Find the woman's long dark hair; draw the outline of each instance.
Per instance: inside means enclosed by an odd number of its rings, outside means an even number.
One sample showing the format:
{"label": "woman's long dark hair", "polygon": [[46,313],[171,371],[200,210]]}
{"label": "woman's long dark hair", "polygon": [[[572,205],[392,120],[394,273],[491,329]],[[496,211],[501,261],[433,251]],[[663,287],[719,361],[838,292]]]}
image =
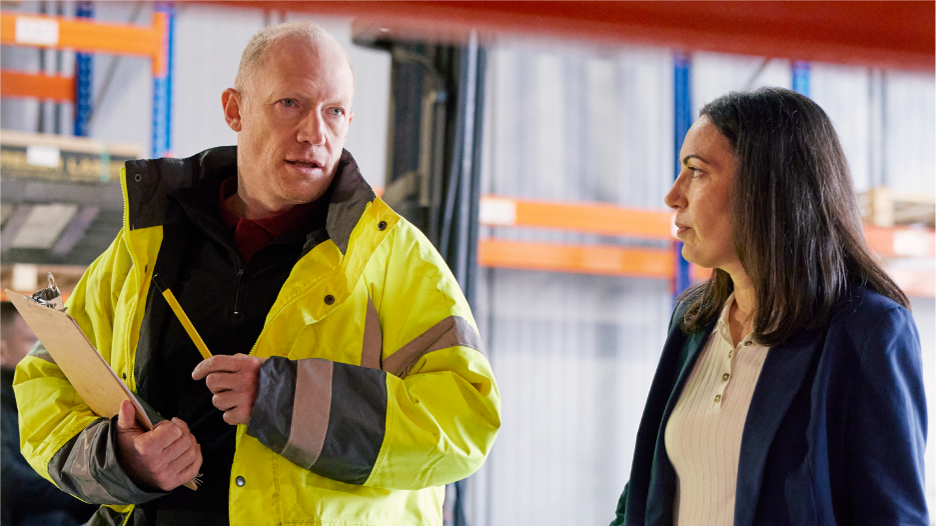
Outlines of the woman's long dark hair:
{"label": "woman's long dark hair", "polygon": [[[755,91],[731,93],[709,103],[700,111],[728,140],[737,159],[737,173],[732,192],[731,211],[735,247],[741,263],[753,283],[755,292],[754,339],[767,347],[781,343],[799,330],[821,326],[828,322],[836,305],[843,301],[849,286],[863,285],[909,308],[908,298],[878,264],[865,242],[859,210],[847,162],[834,128],[825,112],[809,98],[786,89],[762,88]],[[733,287],[729,274],[717,269],[708,281],[687,291],[682,298],[691,304],[682,320],[682,330],[693,333],[716,321]]]}

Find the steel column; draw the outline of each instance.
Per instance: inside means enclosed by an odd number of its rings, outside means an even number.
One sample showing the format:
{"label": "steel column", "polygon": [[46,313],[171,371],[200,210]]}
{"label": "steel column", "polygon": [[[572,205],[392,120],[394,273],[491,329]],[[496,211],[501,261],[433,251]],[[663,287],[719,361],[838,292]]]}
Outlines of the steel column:
{"label": "steel column", "polygon": [[[680,150],[685,136],[693,122],[691,88],[691,70],[692,60],[689,54],[678,52],[674,55],[674,154],[676,162],[674,179],[681,172]],[[676,260],[676,270],[673,281],[673,288],[674,300],[691,284],[689,263],[683,257],[681,253],[683,243],[676,241],[674,245],[674,256]]]}
{"label": "steel column", "polygon": [[[93,89],[93,54],[75,52],[75,73],[74,124],[73,135],[78,136],[88,136],[89,132],[88,123],[92,111]],[[81,1],[76,3],[76,18],[94,18],[94,7],[92,1]]]}
{"label": "steel column", "polygon": [[163,48],[165,58],[162,62],[164,69],[154,72],[153,92],[152,158],[171,156],[171,139],[172,87],[172,75],[174,46],[175,6],[173,2],[161,2],[156,5],[156,11],[165,14],[165,25]]}
{"label": "steel column", "polygon": [[792,90],[807,97],[810,97],[810,66],[809,62],[799,61],[794,61],[792,64]]}

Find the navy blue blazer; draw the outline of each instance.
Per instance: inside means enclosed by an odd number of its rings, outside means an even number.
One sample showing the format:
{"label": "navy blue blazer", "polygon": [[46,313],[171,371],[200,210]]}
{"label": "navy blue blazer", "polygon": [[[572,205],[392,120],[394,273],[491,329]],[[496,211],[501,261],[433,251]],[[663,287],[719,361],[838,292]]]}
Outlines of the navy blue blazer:
{"label": "navy blue blazer", "polygon": [[[734,526],[789,525],[929,525],[924,490],[924,455],[927,421],[919,337],[911,314],[893,301],[865,288],[854,288],[825,328],[806,331],[769,350],[756,385],[742,433],[734,519]],[[630,479],[618,503],[616,526],[672,525],[677,476],[664,448],[664,428],[712,328],[686,336],[678,326],[684,307],[676,309],[639,427]]]}

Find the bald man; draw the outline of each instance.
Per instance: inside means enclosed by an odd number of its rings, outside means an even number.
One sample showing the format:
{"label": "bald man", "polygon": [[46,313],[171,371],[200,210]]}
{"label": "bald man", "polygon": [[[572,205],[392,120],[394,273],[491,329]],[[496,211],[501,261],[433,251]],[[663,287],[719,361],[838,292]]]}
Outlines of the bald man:
{"label": "bald man", "polygon": [[[127,162],[124,184],[127,222],[110,248],[89,268],[68,301],[69,311],[122,380],[144,401],[157,427],[149,432],[134,422],[132,406],[126,401],[117,418],[103,419],[90,412],[41,346],[20,364],[15,382],[22,416],[23,451],[34,468],[64,491],[102,505],[92,524],[174,525],[267,524],[441,525],[443,485],[469,476],[482,465],[500,426],[499,396],[473,317],[450,271],[425,237],[378,198],[361,176],[351,154],[343,149],[353,117],[354,76],[345,52],[330,35],[312,23],[291,23],[264,29],[246,46],[234,86],[222,93],[223,118],[237,134],[237,146],[210,149],[190,158]],[[173,291],[214,355],[205,361],[152,283],[155,274]],[[195,492],[179,486],[197,477],[201,487]]]}

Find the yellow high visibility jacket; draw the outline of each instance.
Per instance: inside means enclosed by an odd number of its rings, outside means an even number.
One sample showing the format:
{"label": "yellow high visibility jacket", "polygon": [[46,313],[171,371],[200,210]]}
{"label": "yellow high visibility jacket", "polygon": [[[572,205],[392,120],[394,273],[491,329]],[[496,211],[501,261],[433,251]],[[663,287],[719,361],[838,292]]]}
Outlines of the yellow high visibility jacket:
{"label": "yellow high visibility jacket", "polygon": [[[349,153],[344,153],[329,210],[328,238],[299,259],[269,312],[252,352],[281,370],[268,378],[292,382],[291,421],[286,424],[264,414],[263,389],[249,427],[238,425],[229,492],[230,524],[270,525],[283,524],[440,525],[444,484],[467,477],[481,466],[493,443],[500,424],[500,398],[469,307],[448,268],[422,233],[394,212],[363,182]],[[89,268],[67,301],[68,311],[128,388],[135,391],[135,357],[154,265],[163,240],[163,227],[134,216],[130,202],[142,195],[155,174],[176,168],[138,162],[127,164],[132,175],[121,177],[125,203],[124,227],[112,245]],[[14,383],[20,411],[21,445],[25,457],[40,474],[77,496],[109,505],[98,514],[104,523],[127,523],[133,503],[121,500],[119,491],[94,478],[94,467],[87,468],[88,480],[63,482],[62,467],[81,455],[73,450],[65,460],[62,447],[92,441],[91,431],[108,421],[93,414],[40,345],[18,367]],[[198,165],[207,157],[232,159],[232,148],[183,160]],[[73,489],[86,483],[97,490]]]}

